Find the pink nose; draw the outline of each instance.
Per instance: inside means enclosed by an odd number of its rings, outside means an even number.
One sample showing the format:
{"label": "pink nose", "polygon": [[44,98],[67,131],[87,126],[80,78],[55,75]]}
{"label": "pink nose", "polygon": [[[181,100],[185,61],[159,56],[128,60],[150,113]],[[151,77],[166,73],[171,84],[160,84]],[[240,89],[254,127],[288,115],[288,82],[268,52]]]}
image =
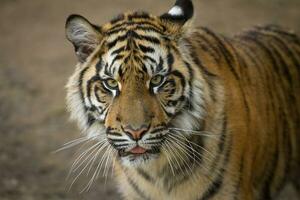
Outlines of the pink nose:
{"label": "pink nose", "polygon": [[131,126],[129,125],[125,127],[124,126],[123,130],[130,138],[136,141],[141,139],[146,132],[148,131],[149,127],[149,126],[144,125],[137,129],[135,129]]}

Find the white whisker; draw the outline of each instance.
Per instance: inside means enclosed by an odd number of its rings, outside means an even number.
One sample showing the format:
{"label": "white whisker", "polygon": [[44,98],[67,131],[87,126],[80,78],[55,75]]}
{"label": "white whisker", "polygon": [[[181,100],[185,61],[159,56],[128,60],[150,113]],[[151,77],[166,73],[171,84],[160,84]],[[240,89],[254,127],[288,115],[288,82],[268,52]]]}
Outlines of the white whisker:
{"label": "white whisker", "polygon": [[196,135],[209,137],[217,139],[215,138],[218,136],[220,136],[220,134],[213,133],[208,131],[198,131],[185,129],[177,128],[175,128],[171,127],[167,129],[172,130],[179,131],[188,132],[190,134]]}
{"label": "white whisker", "polygon": [[[183,161],[184,165],[183,165],[185,169],[183,170],[187,171],[187,166],[189,169],[189,173],[191,176],[192,172],[192,171],[189,165],[186,160],[186,159],[183,158],[181,154],[182,153],[183,153],[183,155],[187,158],[185,149],[181,148],[176,143],[172,141],[169,142],[172,142],[173,146],[177,145],[175,146],[181,150],[181,151],[177,152],[179,151],[176,151],[176,149],[173,149],[173,153],[174,151],[176,155],[180,157],[178,158],[181,159]],[[178,164],[178,165],[180,168],[182,167]],[[185,153],[182,152],[183,151],[185,151]],[[182,172],[184,171],[182,170],[181,170]],[[172,144],[171,147],[172,149]],[[176,160],[176,157],[175,158]]]}
{"label": "white whisker", "polygon": [[179,162],[174,154],[174,152],[177,152],[173,150],[175,149],[172,149],[172,147],[167,140],[165,141],[167,146],[169,147],[171,151],[170,152],[172,157],[173,155],[173,159],[175,159],[176,164],[177,164],[179,169],[183,172],[181,167],[179,163]]}
{"label": "white whisker", "polygon": [[105,183],[106,185],[107,179],[108,174],[109,172],[109,167],[108,163],[110,162],[111,158],[111,153],[113,153],[114,149],[110,147],[111,150],[110,151],[107,156],[104,170]]}
{"label": "white whisker", "polygon": [[[94,183],[95,177],[97,173],[97,172],[99,169],[100,164],[104,157],[104,155],[102,155],[101,160],[98,164],[95,170],[95,171],[92,176],[90,180],[86,186],[80,193],[81,193],[90,189],[91,185]],[[101,150],[99,148],[99,152],[101,151],[105,148],[108,147],[109,144],[110,143],[104,143],[102,147],[101,146]],[[105,150],[107,151],[108,148]]]}
{"label": "white whisker", "polygon": [[53,152],[53,153],[57,153],[64,150],[71,148],[80,144],[89,140],[94,140],[92,139],[96,137],[89,138],[85,137],[81,137],[81,138],[76,139],[68,142],[62,145],[62,147],[54,151]]}
{"label": "white whisker", "polygon": [[[99,146],[104,143],[100,142],[97,142],[96,144],[92,146],[81,154],[75,161],[72,166],[71,168],[71,172],[76,172],[78,168],[80,168],[81,165],[96,151],[98,146]],[[89,152],[90,152],[88,156],[85,155]],[[84,159],[82,162],[81,159],[84,158]],[[83,157],[86,156],[85,158]]]}
{"label": "white whisker", "polygon": [[165,145],[161,147],[163,148],[161,149],[165,150],[165,155],[166,157],[172,172],[173,176],[175,176],[175,173],[173,168],[172,163],[168,155],[169,155],[169,153],[168,149],[166,145]]}
{"label": "white whisker", "polygon": [[[185,143],[178,139],[177,142],[182,145],[189,149],[195,153],[199,156],[204,158],[211,162],[212,162],[212,160],[208,158],[202,154],[201,154],[193,148]],[[171,133],[169,136],[174,138],[174,137],[178,136],[176,135]],[[187,138],[186,141],[188,142]]]}
{"label": "white whisker", "polygon": [[[185,149],[186,152],[187,150],[187,152],[186,156],[187,155],[191,158],[200,166],[202,166],[203,169],[207,172],[209,172],[209,169],[204,165],[199,162],[200,159],[201,161],[201,157],[208,159],[201,154],[195,150],[191,147],[181,141],[181,138],[172,137],[173,141],[174,139],[174,144],[175,144],[179,147],[181,147],[181,149]],[[209,179],[211,180],[211,176],[210,178],[207,174],[202,174],[204,175]],[[192,153],[194,157],[191,157],[193,156],[188,153]],[[198,177],[197,175],[195,178]],[[194,154],[196,153],[197,155]]]}
{"label": "white whisker", "polygon": [[205,148],[201,146],[200,145],[195,143],[196,142],[192,142],[192,141],[187,139],[183,134],[179,134],[175,136],[178,136],[185,140],[189,143],[194,145],[200,148],[210,155],[212,157],[216,156]]}
{"label": "white whisker", "polygon": [[[100,147],[97,151],[95,156],[97,157],[94,157],[92,164],[91,164],[87,173],[88,176],[89,174],[89,173],[97,158],[100,153],[105,147],[105,145],[104,145]],[[102,141],[105,142],[107,141]]]}

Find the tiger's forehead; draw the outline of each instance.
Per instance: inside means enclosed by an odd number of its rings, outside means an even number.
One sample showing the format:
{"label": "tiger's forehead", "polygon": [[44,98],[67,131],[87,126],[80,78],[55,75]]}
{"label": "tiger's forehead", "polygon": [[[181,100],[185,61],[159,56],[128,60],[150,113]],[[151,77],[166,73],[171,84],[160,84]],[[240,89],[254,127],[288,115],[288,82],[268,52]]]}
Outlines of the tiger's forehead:
{"label": "tiger's forehead", "polygon": [[159,18],[145,12],[128,12],[119,15],[106,24],[101,27],[104,34],[109,35],[116,33],[123,30],[137,29],[150,30],[150,29],[163,33],[165,29],[165,28],[160,22]]}
{"label": "tiger's forehead", "polygon": [[102,26],[101,31],[104,37],[105,43],[107,48],[110,49],[114,48],[118,43],[125,42],[127,43],[127,49],[134,49],[137,42],[140,43],[159,45],[163,42],[165,26],[161,24],[159,19],[156,17],[148,14],[144,12],[134,12],[132,13],[127,13],[120,15],[114,19],[109,23]]}
{"label": "tiger's forehead", "polygon": [[101,56],[106,67],[105,71],[108,72],[115,77],[117,76],[121,77],[129,71],[131,72],[145,73],[150,75],[150,76],[162,69],[162,63],[167,54],[165,44],[167,39],[163,37],[163,26],[159,24],[158,19],[146,13],[137,12],[133,13],[129,13],[121,15],[101,28],[104,35],[104,43],[105,53]]}

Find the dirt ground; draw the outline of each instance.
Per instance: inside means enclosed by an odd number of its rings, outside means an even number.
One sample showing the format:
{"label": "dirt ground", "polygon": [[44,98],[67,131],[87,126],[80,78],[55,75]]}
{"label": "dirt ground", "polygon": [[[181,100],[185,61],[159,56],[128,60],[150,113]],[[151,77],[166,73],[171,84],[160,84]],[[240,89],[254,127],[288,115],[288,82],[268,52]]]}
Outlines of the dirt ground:
{"label": "dirt ground", "polygon": [[[167,10],[173,4],[174,0],[88,0],[82,1],[76,0],[53,0],[49,1],[35,0],[0,0],[0,155],[0,200],[86,200],[111,200],[119,198],[113,182],[110,177],[106,183],[104,178],[99,178],[93,188],[88,192],[80,194],[82,187],[87,181],[81,177],[69,192],[65,187],[69,185],[65,179],[71,164],[74,159],[74,149],[56,154],[51,153],[64,143],[80,136],[79,131],[74,123],[69,122],[65,107],[65,92],[64,85],[74,69],[76,62],[72,46],[67,42],[64,36],[64,25],[66,17],[72,13],[79,13],[96,23],[101,24],[108,20],[118,13],[129,10],[146,10],[154,14],[160,14]],[[196,24],[210,27],[214,30],[228,35],[242,30],[253,25],[268,23],[280,24],[300,32],[300,0],[194,0],[196,7]]]}

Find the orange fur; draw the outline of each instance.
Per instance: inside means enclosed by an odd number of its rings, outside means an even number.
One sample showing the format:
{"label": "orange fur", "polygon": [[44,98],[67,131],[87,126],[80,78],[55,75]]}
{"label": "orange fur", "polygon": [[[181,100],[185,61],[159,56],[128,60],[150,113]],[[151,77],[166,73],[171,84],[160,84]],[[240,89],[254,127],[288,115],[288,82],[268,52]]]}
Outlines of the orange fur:
{"label": "orange fur", "polygon": [[[101,125],[105,129],[111,130],[123,140],[128,134],[121,128],[128,125],[137,128],[144,125],[149,126],[149,132],[161,127],[171,132],[174,128],[183,129],[163,136],[158,156],[147,161],[133,165],[125,165],[116,154],[116,177],[121,192],[125,199],[197,199],[201,200],[214,199],[230,200],[235,199],[249,200],[274,198],[281,189],[299,169],[300,141],[299,129],[300,119],[300,41],[297,36],[278,27],[272,26],[258,27],[231,38],[223,37],[205,28],[194,29],[189,23],[177,23],[142,13],[126,13],[112,22],[91,31],[92,27],[82,22],[88,31],[89,38],[98,38],[97,45],[87,42],[82,46],[82,41],[79,45],[69,29],[68,36],[78,50],[81,63],[70,80],[68,86],[68,103],[73,116],[79,120],[85,130],[97,131],[95,124]],[[156,73],[149,73],[150,61],[144,56],[149,55],[161,57],[162,67],[171,70],[163,79],[167,84],[162,86],[160,90],[150,92],[151,88],[150,82]],[[102,74],[104,69],[113,71],[110,76],[119,83],[118,91],[109,91]],[[114,52],[121,57],[116,62],[118,66],[112,65]],[[93,52],[86,58],[86,51],[93,48]],[[105,117],[98,113],[103,110]],[[159,66],[158,58],[155,67]]]}

